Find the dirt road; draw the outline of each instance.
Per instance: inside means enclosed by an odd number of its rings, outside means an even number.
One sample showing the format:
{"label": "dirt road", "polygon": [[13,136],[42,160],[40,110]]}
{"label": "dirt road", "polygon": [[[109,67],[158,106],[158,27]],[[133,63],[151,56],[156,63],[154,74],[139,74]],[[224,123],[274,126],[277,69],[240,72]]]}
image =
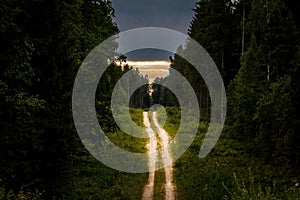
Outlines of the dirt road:
{"label": "dirt road", "polygon": [[142,200],[148,200],[153,199],[154,190],[155,172],[155,166],[157,154],[156,151],[157,146],[157,142],[155,134],[153,130],[150,126],[150,120],[149,122],[148,112],[143,112],[143,122],[146,129],[145,129],[150,139],[148,145],[147,143],[148,155],[148,159],[149,173],[148,182],[146,186],[144,187],[144,191],[142,196]]}
{"label": "dirt road", "polygon": [[155,152],[158,145],[157,143],[159,140],[160,145],[163,150],[162,155],[163,162],[166,167],[164,168],[165,174],[165,200],[175,200],[176,195],[175,190],[175,185],[173,181],[173,175],[172,158],[170,153],[167,148],[170,140],[168,133],[159,125],[157,118],[157,113],[153,111],[152,117],[152,121],[158,135],[159,139],[156,138],[156,135],[151,126],[149,119],[148,112],[143,112],[143,119],[145,127],[150,139],[148,146],[148,154],[149,156],[148,163],[150,171],[147,185],[145,186],[144,191],[142,198],[144,200],[149,200],[153,199],[154,188],[155,172],[155,165],[157,158],[157,153]]}

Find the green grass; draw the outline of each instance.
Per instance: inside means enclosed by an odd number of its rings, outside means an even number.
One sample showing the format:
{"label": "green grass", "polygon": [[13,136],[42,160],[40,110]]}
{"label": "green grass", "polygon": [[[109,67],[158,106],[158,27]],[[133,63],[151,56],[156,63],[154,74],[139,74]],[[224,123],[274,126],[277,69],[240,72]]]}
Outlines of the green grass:
{"label": "green grass", "polygon": [[171,138],[174,138],[176,135],[179,127],[181,114],[179,108],[175,108],[167,107],[165,108],[161,107],[161,108],[157,110],[157,115],[158,121],[160,125],[169,134]]}
{"label": "green grass", "polygon": [[156,200],[165,199],[165,174],[164,169],[160,169],[155,172],[155,177],[154,190],[154,194],[153,199]]}
{"label": "green grass", "polygon": [[[74,160],[73,168],[71,169],[70,186],[69,185],[70,190],[65,194],[65,199],[109,199],[111,200],[116,199],[129,200],[140,199],[142,195],[143,189],[147,182],[148,177],[148,173],[134,174],[122,172],[110,168],[104,165],[91,156],[87,155]],[[119,130],[106,134],[113,143],[123,149],[128,151],[145,153],[147,151],[146,147],[147,139],[135,138]],[[133,121],[138,125],[143,126],[142,115],[143,110],[139,109],[130,109],[130,114]]]}
{"label": "green grass", "polygon": [[12,191],[7,191],[3,188],[5,187],[0,187],[0,199],[11,200],[42,200],[43,198],[42,199],[43,192],[38,191],[32,192],[20,190],[19,192],[15,192],[11,190]]}
{"label": "green grass", "polygon": [[273,182],[273,185],[269,186],[265,186],[258,182],[257,184],[256,178],[252,173],[250,169],[249,170],[249,176],[245,179],[244,180],[237,177],[236,173],[233,174],[235,186],[236,190],[230,190],[224,183],[224,186],[228,192],[229,194],[228,200],[229,199],[239,200],[248,199],[267,200],[288,199],[292,200],[300,198],[300,191],[298,186],[299,184],[298,182],[295,184],[289,187],[284,187],[284,192],[280,193],[278,192],[276,193],[277,188],[275,182]]}
{"label": "green grass", "polygon": [[[134,137],[120,130],[115,130],[117,131],[111,132],[106,134],[112,143],[113,143],[117,146],[127,151],[133,152],[144,153],[147,151],[146,145],[149,139],[145,138],[140,138]],[[130,112],[131,119],[136,123],[136,125],[144,127],[143,126],[143,114],[142,116],[143,110],[141,109],[134,109],[130,108],[129,112]],[[137,131],[132,128],[131,130],[132,132]]]}
{"label": "green grass", "polygon": [[139,174],[132,174],[118,171],[105,166],[95,159],[89,156],[84,160],[77,162],[73,169],[72,177],[72,191],[66,195],[67,199],[138,199],[142,196],[143,188],[147,181],[147,173]]}
{"label": "green grass", "polygon": [[[241,142],[226,137],[224,132],[213,150],[208,156],[203,159],[199,159],[198,155],[208,124],[205,122],[200,122],[198,133],[191,146],[174,164],[174,176],[176,187],[177,196],[179,200],[214,199],[252,200],[300,199],[300,176],[291,169],[278,166],[271,163],[267,164],[252,155]],[[105,166],[87,153],[76,157],[72,161],[67,183],[63,191],[63,196],[56,199],[107,199],[111,200],[118,199],[123,200],[140,199],[145,185],[148,179],[148,173],[132,174],[118,171]],[[127,150],[137,152],[146,152],[146,145],[147,140],[143,139],[134,138],[120,131],[108,133],[111,140],[117,145]],[[17,200],[42,199],[42,192],[10,191],[6,191],[0,186],[0,199]],[[176,133],[180,120],[180,111],[176,108],[166,108],[167,118],[163,128],[169,133]],[[164,199],[165,194],[164,187],[165,180],[163,169],[156,171],[155,184],[154,199]],[[137,109],[130,109],[131,118],[139,125],[142,125],[142,114],[143,110]]]}
{"label": "green grass", "polygon": [[[300,179],[299,175],[295,174],[295,171],[275,165],[264,163],[249,152],[242,143],[237,140],[226,138],[226,133],[222,134],[218,142],[212,151],[207,157],[200,159],[198,156],[199,151],[208,126],[208,122],[200,122],[197,135],[189,149],[174,163],[174,176],[177,189],[177,193],[178,199],[190,200],[201,199],[290,199],[300,199],[299,185]],[[180,122],[179,111],[177,108],[167,108],[168,118],[164,126],[167,132],[176,131],[176,128]]]}

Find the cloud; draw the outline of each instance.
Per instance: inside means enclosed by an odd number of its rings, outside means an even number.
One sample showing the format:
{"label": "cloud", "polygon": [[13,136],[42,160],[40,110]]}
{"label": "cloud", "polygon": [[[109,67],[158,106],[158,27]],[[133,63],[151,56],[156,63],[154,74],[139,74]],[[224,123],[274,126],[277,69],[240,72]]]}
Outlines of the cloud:
{"label": "cloud", "polygon": [[121,31],[127,30],[133,28],[148,26],[153,26],[169,28],[185,33],[186,33],[191,20],[193,15],[193,9],[195,5],[196,0],[112,0],[115,11],[116,18],[114,19],[117,23]]}
{"label": "cloud", "polygon": [[[112,3],[115,10],[115,16],[114,20],[117,24],[120,30],[123,31],[135,28],[142,27],[160,27],[167,28],[178,31],[182,33],[187,34],[188,28],[194,14],[193,9],[195,7],[195,3],[199,0],[112,0]],[[129,52],[126,56],[130,59],[141,60],[151,60],[160,59],[167,60],[174,54],[170,52],[164,52],[157,50],[146,50],[142,50],[133,52]]]}

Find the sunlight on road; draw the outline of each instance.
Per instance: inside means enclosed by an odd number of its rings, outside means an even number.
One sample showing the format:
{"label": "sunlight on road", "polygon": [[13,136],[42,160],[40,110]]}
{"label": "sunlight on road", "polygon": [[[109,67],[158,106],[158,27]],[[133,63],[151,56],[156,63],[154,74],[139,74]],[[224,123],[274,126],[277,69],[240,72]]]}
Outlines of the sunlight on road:
{"label": "sunlight on road", "polygon": [[153,123],[157,132],[159,139],[156,138],[156,135],[151,126],[148,114],[148,112],[143,112],[143,121],[146,128],[145,129],[149,136],[150,140],[147,146],[149,159],[148,161],[149,169],[149,175],[148,182],[144,189],[142,200],[149,200],[153,199],[154,189],[155,171],[155,167],[157,156],[156,150],[157,146],[157,141],[160,142],[163,149],[162,157],[164,165],[167,166],[164,168],[165,174],[165,200],[175,200],[175,186],[173,182],[173,173],[172,160],[169,150],[168,152],[169,137],[168,133],[162,128],[159,126],[157,118],[157,113],[153,111],[152,117]]}
{"label": "sunlight on road", "polygon": [[148,112],[143,112],[143,122],[146,129],[145,129],[150,139],[148,145],[147,143],[148,155],[148,159],[149,173],[148,182],[146,186],[144,187],[144,191],[142,196],[142,200],[146,200],[153,199],[154,190],[155,172],[155,166],[157,153],[156,152],[157,143],[155,135],[153,129],[151,129],[150,124],[149,118],[148,116]]}

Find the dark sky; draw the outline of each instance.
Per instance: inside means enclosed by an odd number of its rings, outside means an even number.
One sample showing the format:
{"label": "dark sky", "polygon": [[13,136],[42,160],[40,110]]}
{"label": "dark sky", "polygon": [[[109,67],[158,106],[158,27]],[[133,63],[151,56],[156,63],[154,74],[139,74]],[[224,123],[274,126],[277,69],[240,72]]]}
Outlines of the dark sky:
{"label": "dark sky", "polygon": [[[113,7],[115,10],[115,16],[114,20],[117,24],[121,32],[129,29],[141,27],[162,27],[172,29],[186,34],[191,20],[193,16],[193,9],[197,0],[112,0]],[[139,51],[130,53],[127,55],[129,59],[142,60],[153,60],[168,59],[170,53],[159,51],[149,50]]]}
{"label": "dark sky", "polygon": [[197,0],[112,0],[113,6],[115,10],[115,20],[117,23],[120,30],[123,31],[129,29],[138,27],[151,26],[155,26],[168,28],[173,29],[179,31],[183,33],[187,33],[188,27],[193,15],[193,9]]}

